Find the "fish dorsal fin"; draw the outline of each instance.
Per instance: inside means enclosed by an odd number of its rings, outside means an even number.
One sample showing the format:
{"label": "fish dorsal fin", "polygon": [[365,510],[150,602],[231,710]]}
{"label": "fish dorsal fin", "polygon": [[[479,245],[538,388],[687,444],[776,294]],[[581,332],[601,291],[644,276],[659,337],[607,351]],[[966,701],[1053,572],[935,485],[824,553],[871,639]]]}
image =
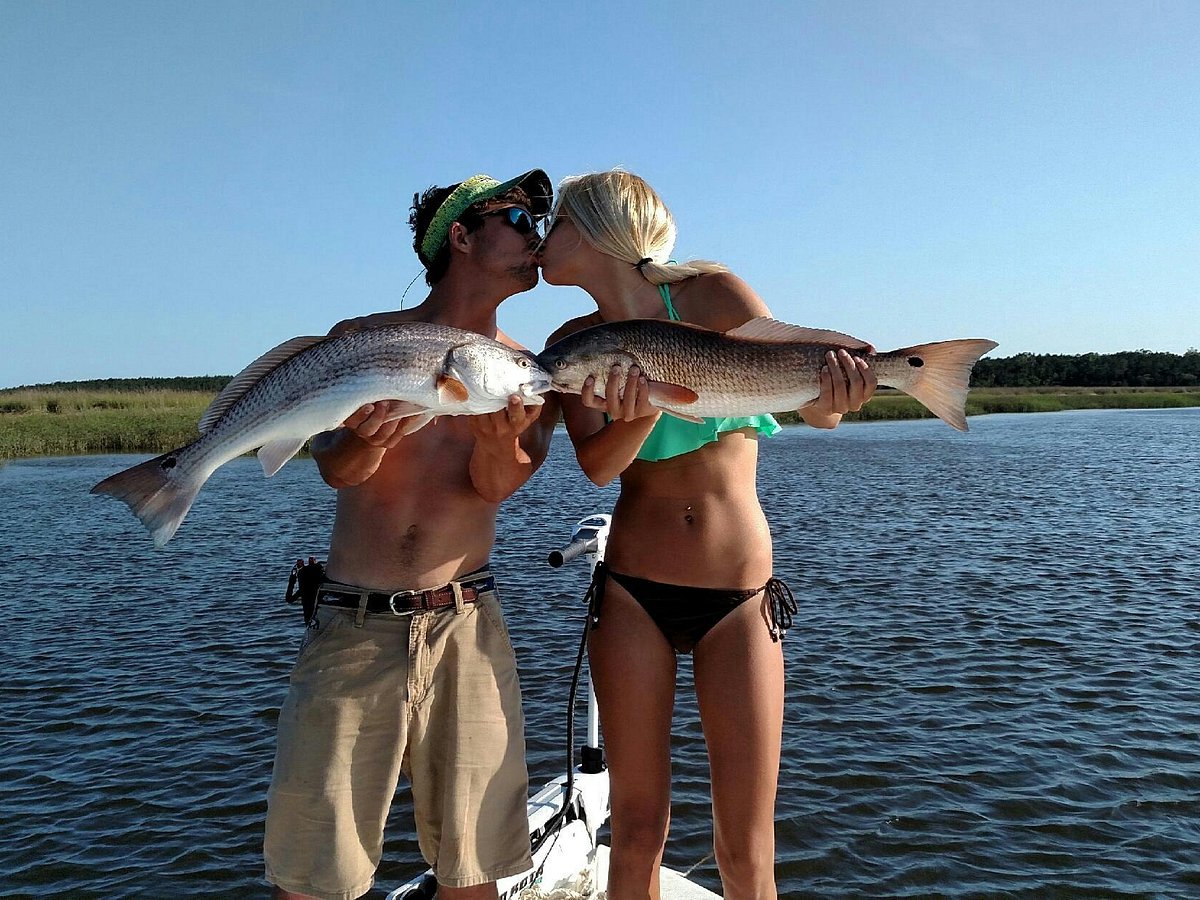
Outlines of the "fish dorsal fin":
{"label": "fish dorsal fin", "polygon": [[757,317],[736,328],[725,332],[729,336],[768,342],[791,343],[808,343],[844,347],[850,350],[861,350],[873,352],[872,345],[852,336],[832,330],[816,329],[794,325],[768,317]]}
{"label": "fish dorsal fin", "polygon": [[288,359],[311,346],[325,340],[327,336],[303,336],[293,338],[268,351],[237,374],[213,401],[203,414],[198,424],[198,428],[201,433],[207,432],[225,412],[239,400],[267,374]]}

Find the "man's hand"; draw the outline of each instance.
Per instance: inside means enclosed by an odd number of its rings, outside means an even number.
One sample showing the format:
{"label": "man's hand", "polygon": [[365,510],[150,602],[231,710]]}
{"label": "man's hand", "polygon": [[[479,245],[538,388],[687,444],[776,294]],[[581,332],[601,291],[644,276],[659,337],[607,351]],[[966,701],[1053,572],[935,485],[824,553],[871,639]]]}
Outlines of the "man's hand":
{"label": "man's hand", "polygon": [[398,445],[404,436],[404,426],[411,416],[387,421],[394,411],[406,405],[399,401],[384,400],[364,405],[344,421],[343,426],[349,429],[363,442],[373,447],[383,449],[391,449]]}
{"label": "man's hand", "polygon": [[531,458],[516,440],[541,416],[543,405],[525,406],[521,397],[515,394],[510,396],[506,407],[493,413],[468,417],[468,423],[478,443],[491,444],[502,453],[509,447],[515,447],[515,458],[518,463],[526,464],[531,462]]}

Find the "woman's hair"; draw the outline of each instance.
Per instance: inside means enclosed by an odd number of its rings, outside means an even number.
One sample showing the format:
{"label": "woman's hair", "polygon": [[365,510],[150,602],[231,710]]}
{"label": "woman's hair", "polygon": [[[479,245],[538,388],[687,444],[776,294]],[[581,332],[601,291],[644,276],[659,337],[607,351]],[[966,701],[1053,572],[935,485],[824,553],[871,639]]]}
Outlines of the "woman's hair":
{"label": "woman's hair", "polygon": [[553,215],[564,215],[573,222],[585,240],[600,252],[624,261],[638,268],[646,279],[654,284],[672,283],[703,274],[729,271],[723,264],[704,260],[694,260],[676,265],[667,265],[676,237],[676,226],[670,211],[650,185],[637,175],[620,170],[602,172],[564,178],[559,187]]}

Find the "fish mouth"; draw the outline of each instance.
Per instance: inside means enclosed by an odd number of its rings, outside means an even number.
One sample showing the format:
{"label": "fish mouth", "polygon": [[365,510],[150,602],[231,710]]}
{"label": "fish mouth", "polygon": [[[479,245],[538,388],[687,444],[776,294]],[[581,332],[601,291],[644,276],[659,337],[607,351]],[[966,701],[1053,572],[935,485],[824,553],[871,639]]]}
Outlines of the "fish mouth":
{"label": "fish mouth", "polygon": [[520,389],[520,393],[523,398],[540,401],[542,401],[541,395],[554,389],[554,385],[548,377],[540,378],[521,384]]}

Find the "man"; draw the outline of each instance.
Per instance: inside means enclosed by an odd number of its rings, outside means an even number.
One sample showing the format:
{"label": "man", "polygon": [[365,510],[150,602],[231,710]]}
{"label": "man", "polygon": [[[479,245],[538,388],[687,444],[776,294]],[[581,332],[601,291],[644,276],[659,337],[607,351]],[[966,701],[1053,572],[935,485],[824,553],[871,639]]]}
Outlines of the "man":
{"label": "man", "polygon": [[[338,492],[333,536],[313,627],[306,633],[282,711],[264,844],[267,876],[277,897],[356,898],[370,889],[382,850],[383,828],[401,770],[411,782],[419,846],[439,881],[439,896],[454,900],[497,897],[495,881],[531,867],[526,810],[528,788],[520,697],[515,660],[487,562],[493,544],[498,504],[524,483],[545,458],[558,409],[552,394],[543,406],[526,407],[513,395],[506,409],[484,416],[442,417],[405,437],[403,420],[387,422],[392,403],[364,405],[338,429],[315,437],[311,447],[323,479]],[[410,224],[431,293],[417,308],[340,323],[333,331],[406,321],[439,323],[473,331],[518,347],[497,328],[496,309],[503,300],[538,283],[536,220],[548,212],[552,185],[543,171],[535,170],[503,183],[481,174],[449,188],[431,188],[414,201]]]}

